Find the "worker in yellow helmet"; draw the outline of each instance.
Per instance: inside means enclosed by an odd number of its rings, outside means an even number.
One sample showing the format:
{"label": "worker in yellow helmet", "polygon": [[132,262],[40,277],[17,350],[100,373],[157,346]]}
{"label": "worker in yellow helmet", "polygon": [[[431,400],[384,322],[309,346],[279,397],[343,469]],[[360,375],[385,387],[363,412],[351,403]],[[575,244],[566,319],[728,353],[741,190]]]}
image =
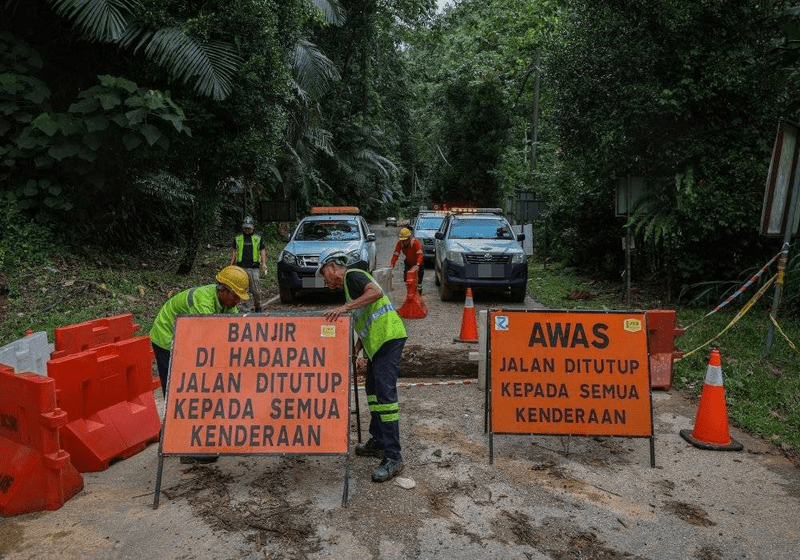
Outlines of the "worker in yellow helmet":
{"label": "worker in yellow helmet", "polygon": [[[166,397],[175,316],[180,315],[238,313],[237,305],[240,301],[248,299],[249,278],[247,272],[238,266],[226,266],[216,276],[216,284],[210,284],[185,290],[167,300],[159,310],[150,333],[150,337],[163,392]],[[215,462],[217,457],[199,456],[183,456],[180,461],[185,464]]]}
{"label": "worker in yellow helmet", "polygon": [[422,283],[424,275],[424,254],[420,241],[413,236],[409,228],[404,227],[400,231],[398,240],[393,254],[391,259],[390,266],[394,267],[400,255],[404,254],[404,271],[403,280],[405,281],[408,273],[411,269],[418,274],[418,292],[422,293]]}

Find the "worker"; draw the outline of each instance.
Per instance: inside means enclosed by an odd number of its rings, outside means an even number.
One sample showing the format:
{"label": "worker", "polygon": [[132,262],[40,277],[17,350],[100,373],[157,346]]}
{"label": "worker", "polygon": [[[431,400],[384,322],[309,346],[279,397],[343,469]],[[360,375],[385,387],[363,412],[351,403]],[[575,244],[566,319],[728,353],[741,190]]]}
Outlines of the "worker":
{"label": "worker", "polygon": [[[242,224],[242,234],[235,236],[234,247],[229,264],[238,266],[244,269],[249,277],[249,290],[252,295],[253,310],[261,313],[261,292],[259,270],[265,275],[267,274],[267,263],[266,248],[262,236],[254,232],[254,222],[252,217],[246,216]],[[249,303],[242,306],[249,309]]]}
{"label": "worker", "polygon": [[422,291],[422,283],[424,275],[424,255],[422,246],[419,240],[413,237],[410,229],[403,227],[399,233],[399,238],[392,256],[390,265],[393,269],[401,253],[404,255],[404,273],[403,277],[405,282],[409,271],[417,272],[418,280],[418,290],[421,295]]}
{"label": "worker", "polygon": [[367,442],[356,446],[355,454],[359,456],[376,457],[383,460],[371,475],[374,482],[384,482],[398,475],[404,467],[401,455],[397,382],[400,372],[401,357],[407,336],[403,323],[380,286],[368,272],[357,268],[347,269],[347,255],[341,250],[325,249],[320,257],[316,275],[324,279],[326,286],[333,290],[344,290],[346,303],[329,311],[325,315],[330,322],[336,321],[343,314],[352,312],[352,326],[358,337],[354,351],[356,356],[362,349],[367,359],[367,369],[365,387],[371,417],[369,426],[370,438]]}
{"label": "worker", "polygon": [[[162,389],[162,393],[166,396],[175,316],[188,315],[234,313],[238,311],[236,306],[241,300],[248,300],[248,276],[245,270],[236,266],[226,266],[216,276],[216,284],[210,284],[185,290],[167,300],[159,310],[150,333],[151,344],[154,352]],[[182,456],[180,462],[185,464],[214,462],[217,458],[213,456]]]}

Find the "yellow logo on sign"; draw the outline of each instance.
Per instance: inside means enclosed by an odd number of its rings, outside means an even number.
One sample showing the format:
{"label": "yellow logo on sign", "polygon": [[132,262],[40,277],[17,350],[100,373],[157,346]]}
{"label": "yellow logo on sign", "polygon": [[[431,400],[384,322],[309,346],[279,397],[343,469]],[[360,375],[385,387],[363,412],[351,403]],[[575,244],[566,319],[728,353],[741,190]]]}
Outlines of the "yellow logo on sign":
{"label": "yellow logo on sign", "polygon": [[321,336],[324,337],[335,337],[336,335],[336,330],[334,325],[322,325],[321,328]]}
{"label": "yellow logo on sign", "polygon": [[624,321],[624,330],[630,332],[637,332],[642,330],[642,322],[637,319],[629,318]]}

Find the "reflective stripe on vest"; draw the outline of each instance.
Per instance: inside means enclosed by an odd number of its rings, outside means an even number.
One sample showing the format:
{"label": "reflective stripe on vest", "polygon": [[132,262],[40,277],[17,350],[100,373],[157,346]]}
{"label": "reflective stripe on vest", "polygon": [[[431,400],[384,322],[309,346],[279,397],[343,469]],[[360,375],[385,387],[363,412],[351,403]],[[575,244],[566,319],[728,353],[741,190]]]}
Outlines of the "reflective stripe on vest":
{"label": "reflective stripe on vest", "polygon": [[[258,248],[260,245],[261,240],[260,236],[256,234],[252,234],[251,237],[253,255],[252,257],[253,263],[259,263],[259,253]],[[244,243],[244,234],[241,234],[236,237],[237,249],[237,261],[242,262]]]}
{"label": "reflective stripe on vest", "polygon": [[[365,338],[371,326],[379,317],[388,312],[395,310],[392,303],[389,302],[371,313],[370,313],[365,322],[357,331],[358,336],[363,339]],[[361,308],[361,309],[353,313],[353,317],[356,324],[358,325],[361,317],[369,308]]]}
{"label": "reflective stripe on vest", "polygon": [[[390,340],[403,338],[407,336],[406,331],[401,319],[396,313],[390,300],[381,290],[382,296],[376,301],[366,307],[353,311],[353,328],[361,340],[366,356],[371,359],[384,343]],[[347,285],[346,276],[353,271],[365,274],[370,282],[381,288],[368,272],[358,269],[345,271],[344,289],[347,302],[352,301]]]}

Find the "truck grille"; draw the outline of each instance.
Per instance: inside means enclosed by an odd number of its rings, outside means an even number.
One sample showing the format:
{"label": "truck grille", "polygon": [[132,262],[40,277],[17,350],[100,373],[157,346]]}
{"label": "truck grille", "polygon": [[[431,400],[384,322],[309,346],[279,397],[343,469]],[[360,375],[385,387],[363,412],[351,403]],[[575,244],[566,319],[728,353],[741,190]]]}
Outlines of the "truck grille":
{"label": "truck grille", "polygon": [[317,268],[319,261],[319,255],[298,255],[297,258],[300,266]]}
{"label": "truck grille", "polygon": [[504,254],[482,253],[466,253],[464,256],[465,261],[470,264],[506,264],[511,262],[511,255]]}

